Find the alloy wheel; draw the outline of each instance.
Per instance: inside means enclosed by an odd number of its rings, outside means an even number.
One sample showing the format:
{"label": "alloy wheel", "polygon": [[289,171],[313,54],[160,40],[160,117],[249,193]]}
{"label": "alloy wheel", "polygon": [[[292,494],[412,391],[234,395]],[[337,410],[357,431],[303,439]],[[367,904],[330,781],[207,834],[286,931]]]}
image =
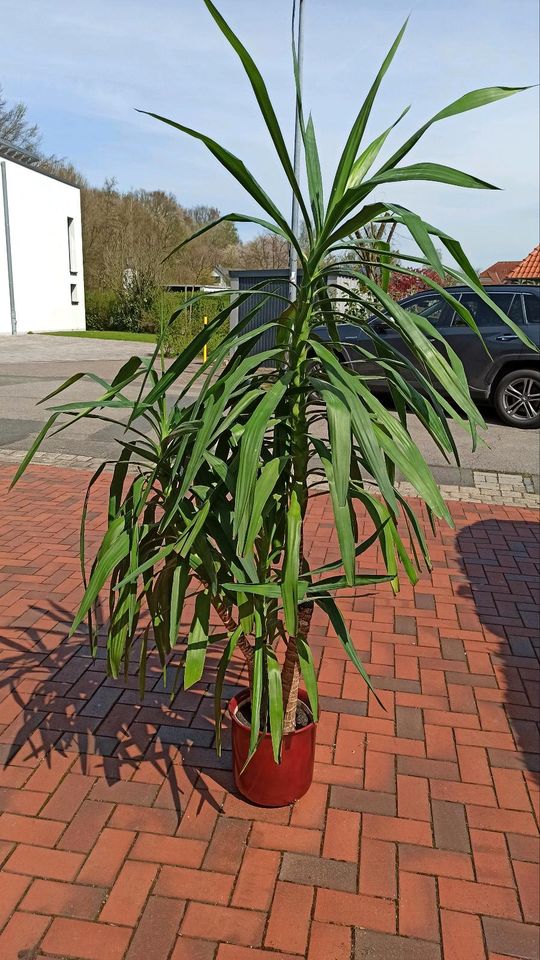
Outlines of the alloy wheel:
{"label": "alloy wheel", "polygon": [[535,419],[540,413],[540,384],[530,377],[521,377],[510,382],[504,390],[502,397],[502,404],[507,415],[516,421],[525,422]]}

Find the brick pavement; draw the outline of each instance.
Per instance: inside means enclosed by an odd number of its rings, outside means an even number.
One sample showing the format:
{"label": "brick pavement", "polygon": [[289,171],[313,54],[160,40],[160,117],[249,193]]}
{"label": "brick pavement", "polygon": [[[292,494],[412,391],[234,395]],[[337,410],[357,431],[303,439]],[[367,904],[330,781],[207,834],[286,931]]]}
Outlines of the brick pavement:
{"label": "brick pavement", "polygon": [[[0,469],[0,957],[4,960],[287,960],[495,960],[538,958],[538,854],[537,607],[538,517],[531,509],[464,502],[451,504],[457,528],[430,536],[434,570],[393,599],[387,586],[343,601],[349,626],[386,709],[370,697],[323,618],[314,616],[312,642],[319,669],[322,706],[314,786],[292,809],[264,810],[252,807],[234,793],[227,749],[221,761],[213,753],[212,702],[206,686],[216,666],[212,660],[201,686],[170,701],[154,664],[145,703],[139,705],[133,673],[126,685],[105,679],[102,656],[93,662],[80,636],[66,640],[67,625],[80,593],[77,556],[78,522],[84,479],[82,472],[35,466],[12,495],[5,494],[13,467]],[[326,498],[317,498],[310,514],[311,559],[321,563],[335,554],[334,535]],[[240,662],[227,672],[227,696],[242,682]],[[93,539],[104,525],[101,512],[93,508]],[[373,550],[365,566],[380,562]]]}

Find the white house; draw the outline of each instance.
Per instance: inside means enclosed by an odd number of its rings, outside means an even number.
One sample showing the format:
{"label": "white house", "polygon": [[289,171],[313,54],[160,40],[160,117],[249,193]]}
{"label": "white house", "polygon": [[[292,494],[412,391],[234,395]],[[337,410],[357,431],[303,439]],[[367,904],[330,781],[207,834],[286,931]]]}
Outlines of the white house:
{"label": "white house", "polygon": [[85,329],[85,321],[80,196],[79,189],[53,176],[44,173],[35,168],[37,158],[0,139],[0,335],[43,331]]}

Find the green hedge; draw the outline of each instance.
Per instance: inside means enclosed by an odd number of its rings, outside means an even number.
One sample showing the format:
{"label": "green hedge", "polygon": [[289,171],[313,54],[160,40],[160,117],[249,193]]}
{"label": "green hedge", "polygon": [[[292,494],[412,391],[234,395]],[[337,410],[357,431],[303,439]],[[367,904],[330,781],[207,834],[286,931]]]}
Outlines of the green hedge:
{"label": "green hedge", "polygon": [[[164,331],[164,343],[166,356],[175,356],[187,345],[193,340],[203,327],[205,315],[211,321],[228,303],[228,296],[219,294],[204,296],[195,302],[190,304],[171,323],[171,317],[186,301],[190,301],[195,296],[191,293],[164,293],[155,301],[152,318],[147,317],[144,322],[144,329],[158,333],[161,327]],[[226,321],[217,333],[213,335],[209,343],[210,353],[229,331],[229,325]],[[151,320],[153,326],[147,326]]]}
{"label": "green hedge", "polygon": [[105,331],[126,329],[123,321],[120,296],[112,290],[90,290],[85,292],[86,329],[90,330]]}
{"label": "green hedge", "polygon": [[[120,294],[110,290],[86,291],[86,325],[88,330],[129,330],[135,332],[158,333],[163,328],[165,352],[169,356],[175,356],[191,341],[202,328],[205,315],[210,322],[228,303],[228,296],[220,294],[207,295],[191,304],[171,323],[170,319],[183,303],[192,299],[195,295],[191,293],[158,291],[153,297],[135,300],[128,292]],[[220,330],[211,339],[209,346],[210,352],[222,340],[229,330],[229,325],[226,321]]]}

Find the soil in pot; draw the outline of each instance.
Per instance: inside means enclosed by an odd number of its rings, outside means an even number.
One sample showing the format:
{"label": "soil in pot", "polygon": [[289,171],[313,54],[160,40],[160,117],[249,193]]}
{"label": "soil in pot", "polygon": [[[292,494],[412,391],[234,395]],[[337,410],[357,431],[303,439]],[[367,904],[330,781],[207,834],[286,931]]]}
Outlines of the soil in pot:
{"label": "soil in pot", "polygon": [[[295,725],[295,729],[299,730],[304,728],[314,721],[311,712],[307,706],[299,702],[296,710]],[[240,704],[237,710],[236,715],[241,722],[249,728],[251,725],[251,702],[248,700]]]}

